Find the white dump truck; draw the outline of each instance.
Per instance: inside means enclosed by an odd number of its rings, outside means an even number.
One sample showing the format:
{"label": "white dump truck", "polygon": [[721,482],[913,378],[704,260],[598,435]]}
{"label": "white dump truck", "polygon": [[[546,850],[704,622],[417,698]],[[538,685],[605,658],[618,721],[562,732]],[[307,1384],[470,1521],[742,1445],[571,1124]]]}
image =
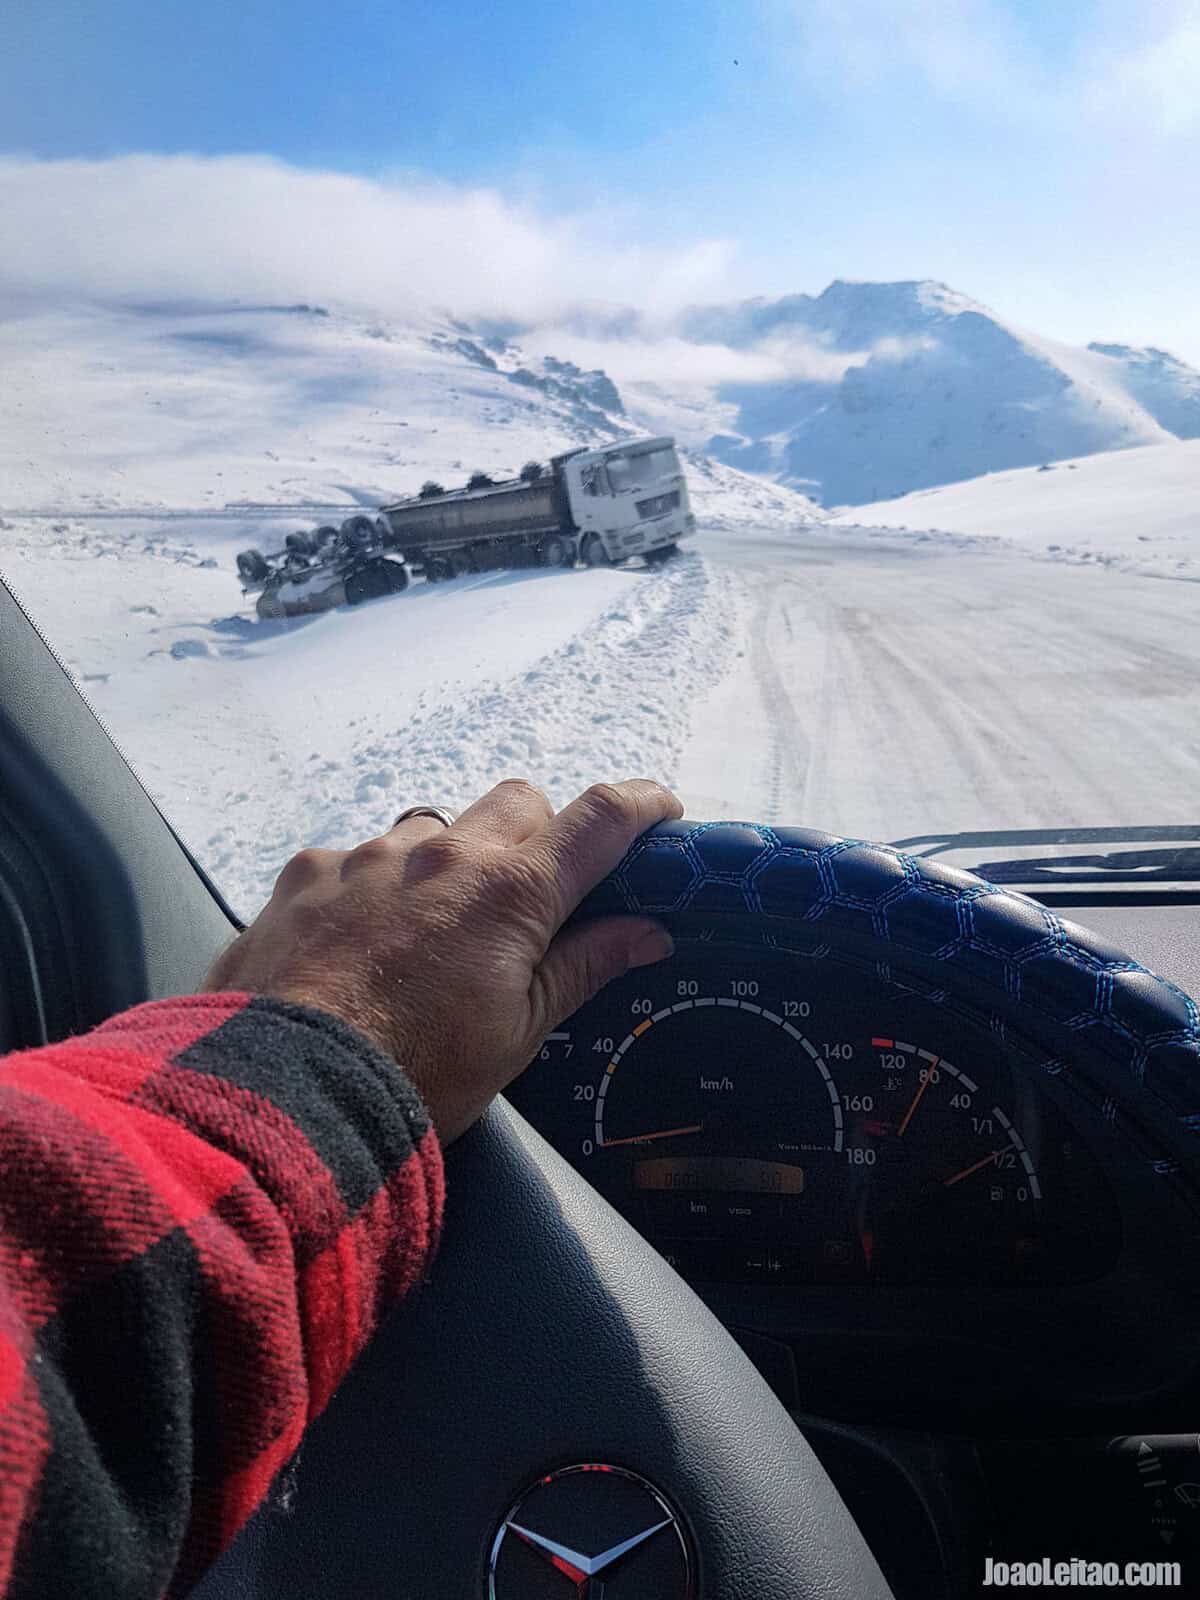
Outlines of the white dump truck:
{"label": "white dump truck", "polygon": [[652,436],[593,449],[581,448],[554,457],[546,468],[532,462],[517,479],[497,482],[477,473],[466,488],[446,490],[432,484],[416,496],[383,506],[374,517],[359,513],[340,526],[289,535],[284,550],[268,557],[253,549],[237,557],[244,590],[260,592],[256,608],[262,617],[283,616],[351,604],[404,590],[412,570],[435,582],[495,567],[603,565],[639,556],[651,564],[668,559],[696,526],[673,438]]}

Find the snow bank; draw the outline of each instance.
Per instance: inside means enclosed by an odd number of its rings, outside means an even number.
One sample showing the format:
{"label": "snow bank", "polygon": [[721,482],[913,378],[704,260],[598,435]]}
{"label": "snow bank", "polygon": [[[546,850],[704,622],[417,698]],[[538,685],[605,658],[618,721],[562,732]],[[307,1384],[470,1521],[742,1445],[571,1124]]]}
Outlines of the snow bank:
{"label": "snow bank", "polygon": [[[220,823],[200,844],[200,854],[236,905],[248,913],[264,900],[284,859],[304,842],[342,849],[387,827],[402,806],[424,800],[460,809],[504,776],[536,776],[556,805],[562,805],[599,776],[649,775],[671,782],[688,730],[688,708],[716,682],[732,646],[732,623],[708,563],[692,552],[667,569],[651,575],[613,574],[629,588],[574,637],[509,677],[483,678],[458,692],[427,692],[409,718],[384,718],[377,732],[341,756],[328,756],[322,730],[312,730],[321,749],[298,761],[286,782],[276,783],[270,770],[249,773],[244,788],[230,795]],[[368,721],[386,699],[386,684],[369,690],[375,703],[354,722]],[[586,586],[594,573],[552,578],[556,585]]]}
{"label": "snow bank", "polygon": [[1043,559],[1110,566],[1147,575],[1200,580],[1200,440],[1105,453],[1045,466],[998,473],[840,512],[831,519],[831,527],[900,529],[917,536],[948,538],[963,542],[1002,541]]}

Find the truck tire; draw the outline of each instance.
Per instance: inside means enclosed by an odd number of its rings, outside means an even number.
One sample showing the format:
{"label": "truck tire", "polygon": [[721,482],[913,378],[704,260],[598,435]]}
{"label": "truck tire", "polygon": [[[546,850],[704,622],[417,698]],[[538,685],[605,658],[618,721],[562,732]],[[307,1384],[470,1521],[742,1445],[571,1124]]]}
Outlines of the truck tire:
{"label": "truck tire", "polygon": [[408,585],[408,575],[406,569],[398,563],[381,559],[369,563],[348,574],[345,580],[346,604],[357,605],[367,601],[402,592]]}
{"label": "truck tire", "polygon": [[541,541],[538,552],[541,565],[548,568],[557,568],[566,565],[568,553],[568,542],[560,535],[551,533]]}
{"label": "truck tire", "polygon": [[425,575],[427,582],[442,582],[450,580],[455,575],[452,565],[446,557],[439,557],[435,556],[428,559],[425,564]]}
{"label": "truck tire", "polygon": [[309,556],[314,553],[314,541],[306,531],[295,531],[287,534],[284,541],[286,550],[294,555]]}
{"label": "truck tire", "polygon": [[375,525],[371,518],[365,515],[357,515],[347,519],[341,524],[339,532],[344,543],[348,549],[365,555],[376,543],[376,532]]}
{"label": "truck tire", "polygon": [[595,568],[610,564],[608,556],[600,536],[594,533],[590,533],[584,538],[581,549],[582,560],[586,566]]}
{"label": "truck tire", "polygon": [[311,536],[312,544],[315,552],[320,553],[336,544],[339,537],[339,529],[332,525],[324,525],[317,528]]}
{"label": "truck tire", "polygon": [[255,583],[264,581],[269,573],[268,564],[260,551],[255,548],[238,553],[236,560],[239,575],[245,583]]}
{"label": "truck tire", "polygon": [[379,563],[385,570],[389,580],[391,594],[398,594],[404,592],[408,586],[410,577],[407,567],[400,561],[384,559]]}

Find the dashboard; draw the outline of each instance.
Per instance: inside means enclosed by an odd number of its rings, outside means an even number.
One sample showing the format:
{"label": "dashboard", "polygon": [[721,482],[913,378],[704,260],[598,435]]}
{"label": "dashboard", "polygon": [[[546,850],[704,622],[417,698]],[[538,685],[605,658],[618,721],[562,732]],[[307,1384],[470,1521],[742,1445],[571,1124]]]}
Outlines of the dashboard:
{"label": "dashboard", "polygon": [[965,875],[799,830],[715,829],[677,824],[595,898],[594,910],[651,912],[672,930],[676,955],[614,982],[553,1033],[507,1095],[514,1106],[685,1278],[740,1342],[796,1419],[850,1506],[898,1596],[975,1594],[984,1554],[1020,1561],[1032,1550],[1131,1559],[1165,1554],[1200,1560],[1200,1488],[1195,1481],[1200,1373],[1193,1331],[1200,1313],[1200,1169],[1192,1147],[1200,1122],[1200,1023],[1188,993],[1200,994],[1200,904],[1195,894],[999,895]]}
{"label": "dashboard", "polygon": [[754,947],[713,949],[697,943],[661,966],[640,970],[614,984],[543,1044],[538,1058],[510,1092],[514,1104],[687,1279],[725,1284],[943,1286],[1074,1284],[1098,1279],[1112,1269],[1121,1251],[1122,1225],[1114,1187],[1085,1130],[1022,1069],[1020,1048],[918,995],[866,974],[832,982],[826,968]]}
{"label": "dashboard", "polygon": [[512,1105],[691,1285],[755,1355],[790,1406],[851,1422],[977,1430],[1134,1425],[1172,1426],[1171,1394],[1200,1392],[1190,1330],[1200,1312],[1200,1188],[1191,1147],[1200,1124],[1200,1014],[1183,989],[1200,990],[1200,912],[1193,897],[1161,905],[1136,892],[1014,894],[938,862],[805,829],[681,822],[657,827],[585,903],[581,916],[636,912],[660,917],[676,941],[672,958],[614,981],[551,1035],[507,1094]]}

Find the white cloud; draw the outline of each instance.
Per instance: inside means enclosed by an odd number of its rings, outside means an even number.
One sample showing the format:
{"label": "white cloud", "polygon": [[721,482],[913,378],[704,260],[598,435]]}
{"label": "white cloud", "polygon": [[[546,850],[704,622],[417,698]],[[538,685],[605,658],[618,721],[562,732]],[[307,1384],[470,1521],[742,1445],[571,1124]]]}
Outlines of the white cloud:
{"label": "white cloud", "polygon": [[550,354],[568,358],[585,367],[602,367],[618,385],[650,385],[684,396],[725,384],[763,385],[805,381],[838,382],[848,369],[871,359],[897,361],[932,343],[928,338],[886,338],[861,351],[835,350],[786,329],[770,334],[750,350],[717,343],[694,343],[675,336],[665,327],[656,336],[652,324],[647,337],[589,337],[550,323],[520,340],[521,349],[533,357]]}
{"label": "white cloud", "polygon": [[1159,32],[1127,49],[1110,49],[1103,65],[1097,68],[1088,89],[1087,100],[1097,115],[1127,120],[1130,124],[1171,137],[1200,130],[1200,0],[1173,9],[1165,5],[1158,15]]}
{"label": "white cloud", "polygon": [[1002,97],[1011,84],[1020,81],[1027,95],[1036,87],[1037,70],[1032,56],[1010,16],[992,0],[779,0],[786,19],[799,38],[801,53],[811,73],[827,78],[839,97],[849,90],[869,90],[889,78],[903,76],[947,99],[973,101]]}
{"label": "white cloud", "polygon": [[137,155],[104,161],[0,160],[0,213],[5,219],[5,248],[0,254],[0,297],[7,299],[138,301],[186,298],[319,301],[386,313],[434,303],[465,315],[490,311],[543,316],[579,299],[631,302],[662,314],[695,299],[729,294],[736,252],[722,239],[700,239],[679,247],[643,247],[615,234],[614,219],[604,215],[548,217],[513,205],[493,189],[454,187],[410,179],[385,181],[331,172],[301,170],[262,156],[216,157]]}
{"label": "white cloud", "polygon": [[998,117],[1022,128],[1056,129],[1067,138],[1106,130],[1140,138],[1149,132],[1171,137],[1200,127],[1200,0],[1099,0],[1083,15],[1075,35],[1057,34],[1051,10],[1022,21],[1005,0],[767,0],[777,25],[791,41],[793,64],[840,99],[848,92],[877,90],[884,82],[908,82],[914,94],[929,93],[970,113]]}
{"label": "white cloud", "polygon": [[774,380],[780,373],[776,362],[767,356],[714,344],[693,344],[675,337],[608,339],[582,336],[550,323],[519,341],[523,350],[535,358],[547,353],[567,358],[586,368],[603,367],[617,383],[646,382],[682,389],[732,382],[758,383]]}

